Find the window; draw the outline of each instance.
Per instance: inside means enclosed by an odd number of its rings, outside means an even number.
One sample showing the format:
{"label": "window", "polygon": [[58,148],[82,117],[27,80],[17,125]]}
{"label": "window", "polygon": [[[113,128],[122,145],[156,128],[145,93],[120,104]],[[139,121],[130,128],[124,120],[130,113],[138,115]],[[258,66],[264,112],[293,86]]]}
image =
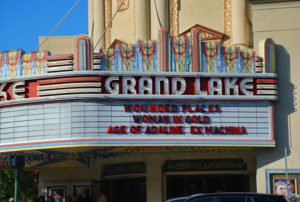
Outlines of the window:
{"label": "window", "polygon": [[189,201],[191,202],[215,202],[216,201],[216,197],[200,197],[202,198],[196,198]]}
{"label": "window", "polygon": [[219,200],[219,202],[246,202],[246,197],[244,196],[223,196],[225,197],[220,197]]}
{"label": "window", "polygon": [[255,202],[272,202],[274,201],[265,197],[255,196],[253,198]]}

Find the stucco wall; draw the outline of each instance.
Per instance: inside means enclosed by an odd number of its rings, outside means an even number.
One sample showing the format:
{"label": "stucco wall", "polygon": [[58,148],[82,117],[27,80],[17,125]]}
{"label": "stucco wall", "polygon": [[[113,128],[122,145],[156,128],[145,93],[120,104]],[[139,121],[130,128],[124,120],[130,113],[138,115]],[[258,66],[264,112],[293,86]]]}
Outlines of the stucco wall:
{"label": "stucco wall", "polygon": [[74,36],[61,36],[49,37],[45,42],[45,40],[47,37],[42,36],[44,37],[39,37],[39,45],[41,46],[39,49],[39,51],[50,50],[51,54],[52,55],[59,54],[74,53],[74,41],[76,37]]}
{"label": "stucco wall", "polygon": [[287,148],[288,160],[288,169],[300,169],[300,163],[298,159],[300,150],[297,144],[300,140],[299,134],[300,128],[299,119],[300,121],[300,114],[297,110],[299,107],[299,88],[300,82],[299,78],[300,69],[298,68],[300,61],[300,52],[299,48],[300,44],[300,2],[291,2],[289,3],[265,4],[252,5],[252,12],[253,36],[255,49],[258,50],[258,42],[263,39],[268,38],[272,38],[277,45],[276,49],[277,59],[277,68],[279,88],[279,100],[276,104],[275,109],[275,126],[276,148],[272,150],[262,150],[257,156],[257,192],[267,192],[266,176],[265,173],[267,169],[284,169],[285,165],[284,160],[285,148]]}
{"label": "stucco wall", "polygon": [[[112,24],[111,31],[111,40],[119,39],[124,41],[128,43],[135,43],[136,40],[141,39],[148,39],[150,36],[150,25],[149,8],[150,4],[148,0],[139,0],[137,1],[130,1],[129,8],[125,10],[118,13],[115,17]],[[118,7],[117,1],[112,1],[112,15],[114,15]]]}
{"label": "stucco wall", "polygon": [[224,5],[223,1],[215,0],[205,1],[207,0],[190,0],[186,1],[180,1],[179,16],[179,33],[180,33],[188,29],[196,24],[199,24],[210,28],[216,30],[220,32],[224,32],[224,25],[223,21],[224,17]]}
{"label": "stucco wall", "polygon": [[67,192],[70,196],[73,193],[73,192],[74,191],[69,189],[74,187],[68,185],[74,185],[91,185],[91,181],[94,180],[98,179],[99,171],[94,168],[67,168],[61,167],[63,168],[44,168],[40,169],[39,179],[39,195],[43,195],[46,196],[47,194],[47,186],[67,186]]}

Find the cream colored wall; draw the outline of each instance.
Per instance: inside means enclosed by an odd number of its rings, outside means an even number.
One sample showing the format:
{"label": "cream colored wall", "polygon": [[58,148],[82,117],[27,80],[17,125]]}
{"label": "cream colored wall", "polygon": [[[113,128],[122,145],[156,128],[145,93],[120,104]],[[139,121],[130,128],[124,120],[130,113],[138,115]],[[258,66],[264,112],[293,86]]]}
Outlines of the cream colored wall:
{"label": "cream colored wall", "polygon": [[[111,1],[111,17],[115,16],[112,22],[110,37],[110,41],[112,42],[117,39],[130,43],[134,43],[139,39],[158,39],[158,31],[160,27],[157,17],[154,0],[130,0],[128,9],[116,13],[117,7],[118,9],[117,1]],[[180,0],[178,8],[178,28],[180,33],[190,28],[196,24],[199,24],[220,32],[224,33],[224,0],[184,0],[186,1]],[[250,47],[252,43],[251,34],[251,26],[248,18],[247,7],[248,5],[247,0],[233,0],[229,1],[225,1],[229,4],[227,6],[229,11],[228,14],[231,18],[230,26],[231,33],[226,33],[231,37],[232,45],[236,45],[246,47]],[[93,1],[95,0],[89,0],[89,35],[93,35],[94,45],[104,30],[105,11],[109,8],[105,8],[103,0]],[[160,0],[155,2],[157,3],[157,11],[164,28],[169,29],[170,19],[168,19],[170,10],[168,0]],[[97,49],[101,46],[104,47],[104,37]]]}
{"label": "cream colored wall", "polygon": [[257,190],[260,192],[266,192],[265,171],[267,169],[285,169],[284,152],[284,147],[288,148],[288,169],[300,169],[300,163],[299,159],[300,149],[298,145],[300,141],[299,131],[300,133],[300,118],[299,107],[300,93],[299,89],[300,83],[299,74],[300,76],[300,70],[299,66],[300,62],[300,7],[300,2],[291,2],[289,3],[265,4],[252,6],[252,16],[254,44],[256,50],[257,50],[258,42],[263,39],[269,37],[273,39],[277,45],[276,49],[277,59],[277,66],[279,89],[279,100],[276,104],[275,109],[275,125],[276,145],[276,149],[264,149],[257,155]]}
{"label": "cream colored wall", "polygon": [[[117,13],[112,23],[111,31],[111,42],[116,39],[124,40],[125,42],[134,43],[138,39],[158,39],[158,34],[160,27],[156,12],[154,0],[132,0],[128,2],[130,4],[128,9]],[[105,28],[104,25],[104,0],[89,0],[89,37],[93,36],[94,45],[99,39]],[[159,0],[161,1],[156,1],[157,9],[163,27],[168,28],[168,0]],[[112,1],[111,18],[114,15],[117,9],[117,1]],[[96,49],[98,50],[100,47],[104,47],[104,37],[99,44]]]}
{"label": "cream colored wall", "polygon": [[182,0],[180,1],[179,20],[179,33],[181,33],[186,30],[195,25],[195,24],[199,24],[224,33],[224,4],[222,0]]}
{"label": "cream colored wall", "polygon": [[[243,151],[234,151],[206,152],[174,154],[156,154],[146,155],[146,154],[117,158],[103,159],[96,162],[92,162],[93,164],[92,168],[45,168],[40,170],[39,183],[39,190],[41,195],[45,185],[53,183],[57,183],[61,182],[63,184],[69,182],[69,183],[78,182],[85,182],[104,179],[100,172],[105,165],[120,163],[137,162],[141,161],[146,163],[147,169],[147,173],[145,174],[129,175],[132,176],[145,176],[147,185],[147,202],[154,202],[165,201],[166,195],[165,184],[167,173],[164,173],[162,169],[163,164],[168,160],[204,159],[237,158],[243,158],[247,163],[247,171],[208,171],[194,172],[168,173],[168,174],[185,175],[189,174],[192,175],[197,174],[201,175],[226,174],[245,174],[250,176],[250,191],[255,192],[256,188],[255,175],[256,177],[256,158],[254,150],[245,150]],[[114,176],[106,179],[127,177],[129,176]]]}
{"label": "cream colored wall", "polygon": [[250,24],[250,17],[248,11],[247,13],[247,9],[249,5],[247,0],[231,0],[232,2],[232,34],[231,39],[232,45],[237,46],[239,46],[245,48],[252,48],[252,28]]}
{"label": "cream colored wall", "polygon": [[98,168],[97,170],[95,166],[94,168],[44,168],[40,169],[39,178],[39,195],[42,195],[46,196],[47,192],[45,188],[45,186],[50,184],[54,185],[67,184],[74,183],[77,185],[85,184],[86,182],[90,182],[94,180],[97,180],[98,172]]}
{"label": "cream colored wall", "polygon": [[104,47],[105,45],[105,39],[104,34],[103,34],[105,29],[104,16],[104,0],[89,0],[89,37],[92,39],[95,50],[98,51],[100,50],[100,47]]}
{"label": "cream colored wall", "polygon": [[[160,25],[159,21],[160,19],[163,28],[168,29],[169,25],[169,17],[168,10],[169,12],[168,5],[168,1],[160,0],[158,1],[154,0],[150,0],[150,21],[151,27],[150,25],[151,35],[151,39],[156,40],[157,40],[159,35]],[[156,1],[156,4],[157,12],[155,8],[155,3]],[[157,14],[158,12],[159,20],[158,19]]]}
{"label": "cream colored wall", "polygon": [[[149,4],[149,0],[131,0],[130,5],[128,9],[117,13],[113,21],[111,31],[111,41],[113,42],[114,39],[118,39],[130,43],[134,43],[138,39],[150,39],[150,31]],[[112,15],[114,15],[116,11],[118,6],[116,1],[112,1]]]}
{"label": "cream colored wall", "polygon": [[43,43],[43,41],[47,38],[45,37],[39,37],[39,44],[44,43],[42,44],[42,45],[39,50],[41,51],[48,50],[51,52],[51,55],[62,54],[69,53],[73,53],[74,55],[74,38],[75,40],[76,36],[56,36],[54,37],[50,37]]}

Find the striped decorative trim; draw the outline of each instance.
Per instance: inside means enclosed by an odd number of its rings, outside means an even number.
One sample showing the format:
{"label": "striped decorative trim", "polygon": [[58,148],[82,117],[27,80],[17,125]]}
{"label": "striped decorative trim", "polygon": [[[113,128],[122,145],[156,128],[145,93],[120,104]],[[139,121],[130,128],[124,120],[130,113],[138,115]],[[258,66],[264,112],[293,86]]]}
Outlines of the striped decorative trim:
{"label": "striped decorative trim", "polygon": [[73,60],[60,60],[58,61],[50,61],[46,62],[46,66],[49,67],[54,66],[69,65],[73,65]]}
{"label": "striped decorative trim", "polygon": [[56,95],[77,94],[96,94],[101,93],[101,78],[99,77],[76,77],[72,78],[63,78],[44,80],[38,81],[38,85],[37,89],[38,91],[37,95],[40,96],[51,96]]}
{"label": "striped decorative trim", "polygon": [[58,66],[46,67],[46,71],[47,73],[60,72],[73,71],[73,65],[61,65],[63,66]]}
{"label": "striped decorative trim", "polygon": [[256,79],[257,87],[257,95],[266,95],[264,96],[270,95],[274,95],[276,96],[278,92],[277,91],[277,80],[275,79]]}
{"label": "striped decorative trim", "polygon": [[47,62],[52,61],[67,60],[73,60],[73,54],[57,54],[59,55],[54,55],[48,56],[46,57],[46,61],[49,61]]}
{"label": "striped decorative trim", "polygon": [[[78,88],[74,88],[71,84],[63,89],[59,89],[59,88],[63,87],[59,85],[55,85],[51,86],[53,88],[47,87],[51,89],[45,90],[41,90],[38,92],[38,96],[48,96],[57,95],[74,94],[92,94],[101,93],[101,89],[97,86],[100,86],[101,88],[101,83],[99,84],[95,84],[91,86],[96,88],[81,88],[84,86],[79,86]],[[91,87],[90,85],[89,87]]]}
{"label": "striped decorative trim", "polygon": [[0,107],[14,105],[32,103],[53,102],[61,100],[89,100],[93,99],[112,100],[134,100],[132,99],[139,100],[168,100],[199,101],[213,101],[217,100],[224,101],[232,101],[233,99],[236,101],[254,101],[252,100],[259,101],[274,101],[278,100],[278,97],[274,95],[268,95],[264,96],[260,95],[254,96],[228,96],[220,98],[220,96],[166,96],[138,95],[134,95],[130,97],[127,95],[123,95],[101,94],[85,94],[79,93],[81,94],[65,95],[61,95],[53,97],[54,96],[48,97],[43,97],[31,98],[16,100],[2,101]]}
{"label": "striped decorative trim", "polygon": [[275,147],[275,140],[264,140],[266,141],[260,140],[229,140],[223,139],[213,140],[203,140],[199,141],[191,139],[187,140],[167,139],[169,140],[163,139],[145,139],[141,140],[129,139],[74,139],[72,140],[61,140],[40,142],[24,143],[20,143],[5,145],[0,145],[0,151],[3,152],[11,150],[21,149],[40,148],[55,148],[59,147],[80,146],[106,146],[110,145],[114,146],[121,145],[150,145],[154,144],[159,145],[175,145],[173,144],[181,145],[185,145],[187,144],[191,146],[196,145],[194,146],[199,146],[203,145],[208,146],[218,145],[235,146],[241,146],[239,145],[248,146],[266,146]]}
{"label": "striped decorative trim", "polygon": [[93,64],[91,63],[92,59],[93,51],[91,43],[91,41],[88,36],[84,35],[79,35],[75,40],[75,69],[74,69],[75,71],[88,70],[92,70],[92,66]]}

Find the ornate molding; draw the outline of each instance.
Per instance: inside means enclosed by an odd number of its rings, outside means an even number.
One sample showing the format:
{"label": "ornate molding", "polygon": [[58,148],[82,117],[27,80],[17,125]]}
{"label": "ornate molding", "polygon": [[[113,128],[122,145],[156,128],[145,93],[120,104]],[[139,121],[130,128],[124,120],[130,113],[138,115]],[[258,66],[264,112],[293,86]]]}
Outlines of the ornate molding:
{"label": "ornate molding", "polygon": [[232,0],[224,0],[224,33],[230,38],[224,42],[224,45],[230,46],[231,45],[232,29]]}
{"label": "ornate molding", "polygon": [[117,10],[119,8],[118,12],[124,11],[124,10],[128,9],[130,5],[130,1],[128,0],[117,0]]}
{"label": "ornate molding", "polygon": [[181,36],[185,35],[191,32],[194,27],[200,33],[201,41],[214,40],[225,40],[229,37],[223,33],[217,31],[201,25],[197,24],[192,27],[188,29],[180,34],[178,35]]}
{"label": "ornate molding", "polygon": [[178,0],[170,0],[170,32],[171,36],[178,36],[179,32],[179,22],[178,17],[179,19],[178,14]]}
{"label": "ornate molding", "polygon": [[105,37],[105,48],[108,48],[110,46],[111,42],[111,25],[110,25],[108,24],[110,23],[112,18],[112,14],[111,9],[112,11],[112,4],[111,0],[104,0],[104,9],[105,15],[104,19],[105,23],[105,28],[109,25],[108,29],[106,30]]}

